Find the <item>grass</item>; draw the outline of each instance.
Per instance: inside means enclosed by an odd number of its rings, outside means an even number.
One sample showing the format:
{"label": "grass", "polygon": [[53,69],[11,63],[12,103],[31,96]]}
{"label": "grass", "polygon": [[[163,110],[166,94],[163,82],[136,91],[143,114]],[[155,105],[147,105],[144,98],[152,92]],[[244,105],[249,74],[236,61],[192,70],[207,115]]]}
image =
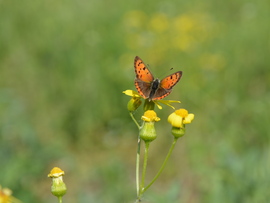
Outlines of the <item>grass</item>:
{"label": "grass", "polygon": [[[183,101],[178,107],[183,107],[195,114],[195,121],[187,128],[187,133],[177,144],[173,157],[149,195],[145,194],[145,201],[154,202],[234,202],[267,202],[269,198],[268,191],[270,179],[269,166],[269,90],[269,29],[267,25],[269,17],[269,3],[265,0],[249,2],[239,0],[219,2],[208,0],[203,2],[194,0],[186,2],[139,1],[127,3],[120,1],[75,1],[61,2],[39,1],[24,1],[23,5],[13,1],[1,1],[0,6],[0,139],[0,184],[13,190],[14,196],[25,202],[52,202],[57,200],[50,194],[50,180],[46,177],[52,167],[58,166],[66,172],[65,180],[68,188],[68,192],[63,202],[132,202],[135,198],[135,163],[137,131],[130,118],[126,109],[128,98],[120,92],[127,89],[135,89],[133,82],[134,78],[133,61],[136,55],[140,56],[149,66],[157,78],[166,75],[171,67],[184,73],[182,79],[168,98]],[[169,126],[166,121],[166,117],[172,111],[166,108],[157,112],[162,120],[157,126],[159,136],[150,150],[150,164],[154,175],[163,159],[170,141]],[[140,111],[136,116],[140,117]]]}

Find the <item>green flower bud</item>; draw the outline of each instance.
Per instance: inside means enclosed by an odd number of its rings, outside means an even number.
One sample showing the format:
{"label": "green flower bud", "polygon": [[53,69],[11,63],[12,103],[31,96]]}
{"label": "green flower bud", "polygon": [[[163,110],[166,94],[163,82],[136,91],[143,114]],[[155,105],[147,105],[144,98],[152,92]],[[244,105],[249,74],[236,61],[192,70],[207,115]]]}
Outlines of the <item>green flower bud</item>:
{"label": "green flower bud", "polygon": [[57,178],[55,178],[53,179],[53,183],[51,187],[51,190],[52,194],[58,197],[61,197],[65,195],[67,190],[65,183],[63,182],[63,178],[61,177]]}
{"label": "green flower bud", "polygon": [[156,134],[155,125],[154,127],[155,122],[151,122],[153,121],[149,122],[144,122],[142,128],[140,130],[139,135],[141,138],[141,139],[145,141],[145,142],[150,141],[150,142],[156,139],[157,135]]}
{"label": "green flower bud", "polygon": [[185,133],[185,128],[172,127],[172,128],[171,132],[174,137],[177,138],[182,137]]}

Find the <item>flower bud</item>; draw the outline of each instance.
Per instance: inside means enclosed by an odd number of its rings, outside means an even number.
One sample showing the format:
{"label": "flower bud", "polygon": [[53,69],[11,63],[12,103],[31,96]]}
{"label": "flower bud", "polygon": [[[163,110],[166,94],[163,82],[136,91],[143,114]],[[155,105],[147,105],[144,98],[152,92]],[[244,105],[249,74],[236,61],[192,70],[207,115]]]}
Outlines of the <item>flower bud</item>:
{"label": "flower bud", "polygon": [[181,128],[173,127],[172,128],[171,132],[174,137],[177,138],[182,137],[185,133],[185,128]]}
{"label": "flower bud", "polygon": [[134,111],[141,105],[142,101],[141,102],[140,98],[136,97],[133,97],[128,103],[127,105],[128,111],[133,112]]}
{"label": "flower bud", "polygon": [[140,130],[139,135],[141,138],[141,139],[145,141],[145,142],[150,141],[150,142],[156,139],[157,135],[156,134],[155,125],[154,127],[155,122],[144,122],[142,128]]}

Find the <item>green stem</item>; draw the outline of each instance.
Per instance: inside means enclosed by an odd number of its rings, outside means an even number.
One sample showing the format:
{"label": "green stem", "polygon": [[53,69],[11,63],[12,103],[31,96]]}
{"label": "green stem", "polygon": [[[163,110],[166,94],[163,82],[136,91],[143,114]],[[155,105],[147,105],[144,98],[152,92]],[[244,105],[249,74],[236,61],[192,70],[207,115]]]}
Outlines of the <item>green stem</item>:
{"label": "green stem", "polygon": [[144,188],[143,187],[142,194],[156,181],[156,180],[160,175],[162,172],[169,158],[170,157],[175,146],[178,138],[174,138],[174,140],[168,153],[161,167],[156,175],[150,183]]}
{"label": "green stem", "polygon": [[62,196],[58,196],[58,202],[61,203],[62,203]]}
{"label": "green stem", "polygon": [[139,188],[139,170],[140,166],[139,168],[140,164],[140,152],[141,140],[139,135],[138,139],[137,148],[136,164],[136,182],[137,196],[139,196],[140,189]]}
{"label": "green stem", "polygon": [[142,128],[141,127],[138,123],[134,117],[133,113],[131,112],[130,111],[130,115],[135,124],[137,125],[138,129]]}
{"label": "green stem", "polygon": [[[137,196],[139,196],[139,170],[140,166],[139,168],[140,164],[140,150],[141,140],[139,136],[138,137],[137,149],[136,162],[136,182]],[[135,124],[136,124],[139,130],[141,127],[136,120],[132,112],[130,112],[130,115]]]}
{"label": "green stem", "polygon": [[149,149],[150,142],[145,142],[145,148],[144,159],[144,163],[143,167],[142,176],[141,182],[139,196],[138,194],[138,199],[140,200],[142,195],[144,191],[144,187],[145,179],[147,164],[148,159]]}
{"label": "green stem", "polygon": [[[140,152],[141,140],[139,136],[138,138],[137,148],[136,163],[136,182],[137,198],[139,195],[140,191],[139,176],[140,160]],[[132,112],[130,112],[130,115],[132,119],[137,126],[140,131],[141,126],[139,125]]]}

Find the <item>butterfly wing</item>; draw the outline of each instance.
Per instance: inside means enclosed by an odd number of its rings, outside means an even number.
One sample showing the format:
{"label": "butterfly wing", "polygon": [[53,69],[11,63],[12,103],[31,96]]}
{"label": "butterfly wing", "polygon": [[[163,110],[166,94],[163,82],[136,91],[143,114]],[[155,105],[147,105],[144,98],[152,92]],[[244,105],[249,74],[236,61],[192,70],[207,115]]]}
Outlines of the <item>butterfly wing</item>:
{"label": "butterfly wing", "polygon": [[144,99],[148,98],[151,91],[151,83],[153,82],[154,78],[152,74],[143,61],[137,56],[136,55],[134,62],[134,66],[136,75],[135,82],[135,86],[139,93]]}
{"label": "butterfly wing", "polygon": [[136,76],[136,78],[142,81],[150,83],[154,80],[153,74],[150,71],[142,60],[143,59],[141,59],[137,56],[136,56],[134,61],[134,65]]}
{"label": "butterfly wing", "polygon": [[135,86],[138,91],[139,94],[145,99],[149,98],[149,97],[151,90],[151,83],[147,83],[137,79],[135,79]]}
{"label": "butterfly wing", "polygon": [[159,87],[156,91],[152,99],[153,100],[158,100],[162,99],[167,96],[172,92],[172,88],[178,83],[182,75],[182,71],[178,71],[178,72],[172,74],[166,77],[160,81],[160,83]]}
{"label": "butterfly wing", "polygon": [[177,71],[179,72],[176,72],[168,76],[161,80],[160,84],[160,88],[161,87],[167,90],[171,90],[179,81],[182,75],[182,71]]}

